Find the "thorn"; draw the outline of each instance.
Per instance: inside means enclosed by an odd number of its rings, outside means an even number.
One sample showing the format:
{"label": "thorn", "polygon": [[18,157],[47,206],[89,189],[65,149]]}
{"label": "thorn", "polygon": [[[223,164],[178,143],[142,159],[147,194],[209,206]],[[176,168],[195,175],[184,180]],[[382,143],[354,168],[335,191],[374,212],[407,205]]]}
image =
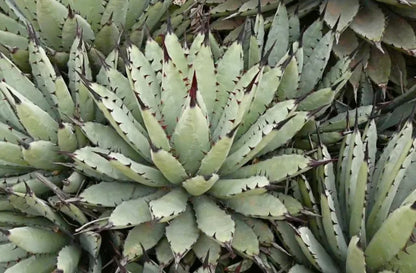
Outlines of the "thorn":
{"label": "thorn", "polygon": [[348,131],[350,127],[350,119],[349,110],[347,110],[346,113],[346,130]]}
{"label": "thorn", "polygon": [[[305,220],[300,218],[287,214],[285,214],[285,219],[289,221],[295,222],[303,224],[305,224],[308,222]],[[295,231],[297,230],[293,227],[295,230]]]}
{"label": "thorn", "polygon": [[332,158],[334,159],[320,160],[312,160],[308,165],[313,168],[323,165],[325,165],[332,162],[335,162],[339,159],[337,158]]}
{"label": "thorn", "polygon": [[204,29],[204,38],[203,45],[207,46],[207,48],[210,44],[209,35],[209,26],[205,28]]}
{"label": "thorn", "polygon": [[167,34],[173,34],[173,28],[172,26],[171,19],[170,15],[168,15],[167,20]]}
{"label": "thorn", "polygon": [[73,19],[75,15],[70,5],[68,5],[68,18]]}
{"label": "thorn", "polygon": [[358,107],[356,107],[355,110],[355,115],[354,128],[354,132],[357,132],[358,130],[358,116],[359,118],[358,113]]}
{"label": "thorn", "polygon": [[142,243],[140,243],[140,245],[142,249],[143,255],[143,259],[144,257],[145,262],[149,262],[151,261],[148,255],[147,254],[145,249]]}
{"label": "thorn", "polygon": [[30,147],[30,145],[18,139],[17,141],[19,145],[20,145],[26,150],[28,150]]}
{"label": "thorn", "polygon": [[259,16],[262,12],[261,7],[261,0],[258,0],[257,7],[257,13]]}
{"label": "thorn", "polygon": [[55,73],[57,77],[61,77],[62,75],[57,65],[57,64],[54,63],[53,66]]}
{"label": "thorn", "polygon": [[243,92],[246,94],[250,93],[252,91],[253,87],[256,82],[258,76],[261,71],[261,69],[259,69],[259,70],[253,78],[251,82],[249,84],[245,89],[247,89]]}
{"label": "thorn", "polygon": [[[361,42],[360,45],[355,48],[347,57],[352,60],[353,59],[356,57],[360,49],[361,48],[363,47],[361,46],[362,44]],[[355,68],[360,62],[359,61],[353,66],[355,67],[351,67],[351,70],[354,70]]]}
{"label": "thorn", "polygon": [[82,50],[83,44],[83,29],[78,25],[78,21],[77,23],[77,27],[76,36],[79,40],[79,42],[77,46],[78,51],[79,50]]}
{"label": "thorn", "polygon": [[23,181],[24,185],[25,185],[26,193],[27,195],[32,196],[33,196],[33,192],[30,188],[28,184],[27,185],[26,181]]}
{"label": "thorn", "polygon": [[109,71],[111,67],[110,65],[106,63],[105,58],[99,54],[95,55],[97,56],[99,61],[103,68],[107,71]]}
{"label": "thorn", "polygon": [[107,22],[106,23],[108,26],[112,24],[113,20],[113,13],[112,11]]}
{"label": "thorn", "polygon": [[203,177],[205,181],[207,181],[211,179],[213,175],[214,174],[210,174],[208,175],[204,175]]}
{"label": "thorn", "polygon": [[85,86],[88,87],[92,84],[91,83],[84,75],[84,74],[81,73],[77,70],[74,72],[76,72]]}
{"label": "thorn", "polygon": [[225,135],[229,138],[233,138],[238,129],[240,124],[237,124],[230,132]]}
{"label": "thorn", "polygon": [[198,88],[197,84],[196,71],[194,71],[191,87],[189,91],[190,99],[190,106],[191,108],[195,107],[195,106],[197,102],[197,88]]}
{"label": "thorn", "polygon": [[274,128],[272,129],[276,130],[279,130],[293,118],[297,115],[293,115],[289,117],[282,121],[278,122]]}
{"label": "thorn", "polygon": [[167,62],[172,59],[171,58],[168,53],[167,48],[165,44],[165,37],[163,37],[163,49],[164,57],[164,61]]}
{"label": "thorn", "polygon": [[260,61],[260,66],[264,66],[267,65],[268,59],[275,46],[276,42],[276,40],[267,51],[268,52],[264,53],[265,47],[265,45],[262,50],[263,50],[262,55],[263,56]]}
{"label": "thorn", "polygon": [[299,15],[300,4],[297,4],[294,11],[294,15],[297,16]]}
{"label": "thorn", "polygon": [[240,273],[242,268],[243,263],[243,259],[237,267],[236,266],[235,273]]}
{"label": "thorn", "polygon": [[203,268],[209,268],[209,254],[210,250],[209,248],[203,262]]}
{"label": "thorn", "polygon": [[17,105],[21,104],[22,101],[7,87],[6,87],[8,90],[13,99]]}
{"label": "thorn", "polygon": [[380,41],[374,43],[377,49],[383,53],[384,55],[385,53],[385,51],[383,49]]}
{"label": "thorn", "polygon": [[309,92],[297,98],[296,97],[295,103],[298,104],[299,104],[310,95],[314,93],[316,90],[314,89]]}
{"label": "thorn", "polygon": [[109,161],[114,160],[116,159],[114,158],[109,156],[109,154],[106,154],[101,152],[93,151],[94,153],[104,158]]}
{"label": "thorn", "polygon": [[141,110],[148,110],[149,108],[149,107],[145,105],[143,101],[141,99],[138,93],[134,92],[139,104],[141,108]]}
{"label": "thorn", "polygon": [[326,107],[328,106],[326,105],[322,105],[324,106],[321,106],[318,108],[311,111],[307,114],[308,118],[310,118],[314,116],[316,116],[314,115],[320,112],[320,111]]}

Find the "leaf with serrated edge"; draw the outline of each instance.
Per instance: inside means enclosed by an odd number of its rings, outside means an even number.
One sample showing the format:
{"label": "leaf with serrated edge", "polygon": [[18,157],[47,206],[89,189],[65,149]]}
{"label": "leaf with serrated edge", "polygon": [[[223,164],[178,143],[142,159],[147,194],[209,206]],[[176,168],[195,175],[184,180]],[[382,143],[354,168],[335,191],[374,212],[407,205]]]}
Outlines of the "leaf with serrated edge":
{"label": "leaf with serrated edge", "polygon": [[59,253],[57,259],[57,269],[60,270],[65,273],[75,273],[78,267],[78,265],[81,255],[81,251],[78,247],[70,245],[63,248]]}
{"label": "leaf with serrated edge", "polygon": [[152,188],[142,186],[136,183],[107,182],[103,182],[91,186],[85,189],[79,196],[81,201],[89,204],[102,206],[109,207],[114,207],[127,200],[134,199],[145,196],[154,192]]}
{"label": "leaf with serrated edge", "polygon": [[30,273],[41,272],[52,272],[54,269],[56,265],[56,254],[50,254],[48,255],[32,256],[29,258],[20,261],[6,270],[5,273],[19,273],[26,272]]}
{"label": "leaf with serrated edge", "polygon": [[336,264],[328,254],[320,243],[309,229],[305,227],[300,227],[297,231],[296,239],[301,247],[305,255],[312,264],[319,270],[324,273],[338,273],[340,272]]}
{"label": "leaf with serrated edge", "polygon": [[174,184],[178,184],[184,181],[188,176],[183,166],[172,154],[167,151],[160,149],[152,149],[151,152],[152,161],[169,181]]}
{"label": "leaf with serrated edge", "polygon": [[215,204],[215,202],[205,196],[202,196],[192,199],[193,205],[195,212],[198,228],[204,233],[208,236],[214,239],[222,244],[230,244],[235,230],[235,224],[230,215],[229,215]]}
{"label": "leaf with serrated edge", "polygon": [[149,201],[159,198],[167,193],[163,190],[160,190],[152,194],[139,198],[125,201],[118,205],[112,212],[110,216],[109,221],[113,228],[118,229],[141,224],[152,220],[152,216],[149,209]]}
{"label": "leaf with serrated edge", "polygon": [[[414,204],[403,206],[392,212],[371,239],[365,251],[366,260],[369,268],[374,269],[381,267],[393,258],[399,251],[405,247],[413,231],[416,220],[416,204]],[[396,224],[400,222],[400,225]]]}
{"label": "leaf with serrated edge", "polygon": [[[186,106],[176,125],[175,129],[172,136],[172,142],[180,161],[185,169],[189,173],[195,173],[200,166],[200,162],[208,151],[210,147],[209,138],[209,127],[208,122],[196,101],[197,86],[196,79],[194,76],[190,93],[190,104]],[[195,92],[195,94],[191,93]]]}
{"label": "leaf with serrated edge", "polygon": [[416,52],[416,38],[415,31],[406,19],[397,15],[393,13],[389,13],[388,24],[381,40],[385,43],[393,46],[398,49],[403,50],[409,54],[414,55]]}
{"label": "leaf with serrated edge", "polygon": [[[7,236],[10,241],[19,247],[31,253],[51,253],[55,252],[59,250],[68,242],[68,238],[67,238],[61,233],[57,233],[49,230],[31,227],[19,227],[8,230],[8,234]],[[30,237],[30,240],[26,239]]]}
{"label": "leaf with serrated edge", "polygon": [[190,195],[197,196],[201,195],[207,191],[218,181],[219,177],[216,173],[211,175],[203,176],[199,175],[188,179],[183,182],[182,185],[187,191]]}
{"label": "leaf with serrated edge", "polygon": [[276,183],[284,180],[288,177],[296,176],[301,173],[305,172],[310,169],[311,158],[303,155],[293,154],[286,155],[279,155],[259,162],[255,164],[242,167],[232,174],[231,174],[226,177],[235,178],[248,178],[252,176],[258,175],[267,177],[271,183]]}
{"label": "leaf with serrated edge", "polygon": [[206,257],[209,264],[214,266],[217,265],[217,262],[220,257],[221,251],[221,246],[215,241],[209,237],[202,233],[199,237],[198,241],[194,244],[192,248],[194,252],[201,262],[205,262]]}
{"label": "leaf with serrated edge", "polygon": [[234,218],[235,225],[236,225],[232,243],[232,247],[245,256],[251,257],[259,255],[260,251],[259,246],[259,242],[256,235],[249,225],[242,221]]}
{"label": "leaf with serrated edge", "polygon": [[329,32],[325,34],[316,46],[307,60],[305,60],[303,70],[302,70],[298,93],[300,95],[304,95],[311,91],[317,83],[322,76],[325,68],[329,59],[333,43],[333,33]]}
{"label": "leaf with serrated edge", "polygon": [[11,243],[3,243],[1,244],[0,245],[0,263],[9,262],[15,261],[23,258],[28,256],[28,252],[16,246],[15,244]]}
{"label": "leaf with serrated edge", "polygon": [[354,18],[357,13],[359,9],[360,5],[358,0],[349,1],[348,3],[344,1],[340,0],[330,0],[325,2],[326,6],[324,13],[324,19],[327,24],[332,28],[336,27],[336,31],[338,35],[344,31],[349,25]]}
{"label": "leaf with serrated edge", "polygon": [[166,228],[166,236],[168,240],[175,258],[176,264],[181,260],[197,241],[199,237],[199,231],[196,224],[192,210],[189,207],[187,210],[170,222],[170,223]]}
{"label": "leaf with serrated edge", "polygon": [[381,40],[386,26],[386,19],[383,12],[379,6],[375,3],[371,1],[365,1],[361,3],[361,7],[359,11],[350,25],[350,28],[356,32],[359,35],[371,41],[377,42]]}
{"label": "leaf with serrated edge", "polygon": [[60,215],[51,208],[46,202],[41,199],[36,197],[35,194],[31,193],[32,194],[14,192],[13,194],[8,197],[10,202],[14,208],[24,213],[34,216],[41,216],[47,219],[52,222],[56,225],[63,230],[68,231],[69,227],[66,221],[62,219]]}
{"label": "leaf with serrated edge", "polygon": [[155,246],[164,234],[165,229],[165,225],[160,223],[149,223],[151,222],[141,224],[132,229],[128,234],[124,244],[123,256],[128,260],[132,260],[141,256],[144,254],[142,249],[147,250]]}
{"label": "leaf with serrated edge", "polygon": [[3,93],[9,102],[15,107],[16,113],[20,121],[25,128],[28,133],[35,139],[50,140],[53,142],[57,141],[56,133],[58,129],[58,124],[49,114],[27,99],[11,87],[4,83],[0,83],[0,88]]}
{"label": "leaf with serrated edge", "polygon": [[247,194],[259,194],[268,191],[264,188],[270,184],[267,178],[263,176],[254,176],[249,178],[235,179],[222,179],[218,180],[216,184],[209,190],[209,193],[218,198],[230,198],[235,196],[239,196]]}
{"label": "leaf with serrated edge", "polygon": [[320,203],[321,205],[322,223],[325,234],[328,240],[328,243],[331,250],[337,257],[344,260],[346,256],[347,246],[340,223],[339,224],[336,212],[334,208],[334,202],[328,190],[325,190],[324,194],[321,194]]}
{"label": "leaf with serrated edge", "polygon": [[125,156],[121,153],[111,153],[107,156],[110,158],[110,164],[120,171],[125,175],[135,181],[144,185],[152,187],[160,187],[168,185],[169,183],[164,177],[162,173],[158,169],[136,162]]}
{"label": "leaf with serrated edge", "polygon": [[[165,238],[163,238],[157,245],[155,248],[155,253],[160,266],[165,267],[169,265],[172,261],[174,258],[171,248],[167,239]],[[141,270],[137,271],[140,272],[141,272]]]}
{"label": "leaf with serrated edge", "polygon": [[85,232],[80,234],[80,241],[81,247],[91,255],[90,257],[92,257],[96,259],[98,258],[99,259],[98,255],[99,253],[102,241],[101,235],[95,232],[89,231]]}
{"label": "leaf with serrated edge", "polygon": [[359,245],[359,239],[357,236],[353,236],[350,241],[349,245],[348,246],[348,250],[346,260],[346,273],[366,272],[366,264],[364,255],[363,251]]}
{"label": "leaf with serrated edge", "polygon": [[160,198],[153,200],[149,202],[149,208],[154,220],[161,222],[166,222],[176,217],[180,214],[184,212],[186,209],[187,204],[188,196],[181,188],[171,190],[169,193],[168,193]]}
{"label": "leaf with serrated edge", "polygon": [[216,142],[212,146],[205,156],[201,161],[200,167],[198,173],[198,174],[203,175],[209,175],[218,171],[222,165],[228,155],[230,149],[233,143],[235,131],[232,131],[232,133],[227,135]]}
{"label": "leaf with serrated edge", "polygon": [[39,24],[42,33],[42,37],[51,45],[56,49],[59,49],[61,44],[60,36],[61,34],[61,27],[64,23],[67,16],[68,12],[67,8],[58,1],[52,0],[37,0],[36,10],[37,20]]}
{"label": "leaf with serrated edge", "polygon": [[229,199],[225,201],[225,205],[239,213],[248,216],[257,218],[272,219],[283,219],[285,214],[287,213],[287,210],[281,201],[276,197],[270,194],[264,193],[265,194],[254,195],[250,195],[240,196]]}

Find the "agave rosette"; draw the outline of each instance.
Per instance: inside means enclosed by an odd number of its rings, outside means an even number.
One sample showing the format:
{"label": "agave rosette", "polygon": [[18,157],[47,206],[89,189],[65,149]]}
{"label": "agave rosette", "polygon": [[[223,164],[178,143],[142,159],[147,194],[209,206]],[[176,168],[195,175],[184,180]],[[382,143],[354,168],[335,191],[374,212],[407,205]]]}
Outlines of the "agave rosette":
{"label": "agave rosette", "polygon": [[[72,238],[69,233],[71,243],[87,252],[93,261],[98,261],[99,231],[107,229],[118,230],[130,228],[124,244],[120,267],[136,268],[141,266],[131,262],[142,256],[146,250],[155,249],[159,265],[187,267],[198,257],[206,266],[200,270],[213,270],[225,248],[244,257],[247,267],[254,261],[263,268],[267,267],[263,246],[274,252],[273,235],[268,225],[269,220],[284,219],[287,215],[300,213],[301,208],[293,198],[268,190],[279,183],[308,170],[318,162],[302,152],[282,149],[310,119],[326,110],[350,75],[344,64],[348,59],[339,62],[322,78],[329,56],[331,33],[319,36],[319,43],[312,35],[304,36],[301,48],[297,42],[290,46],[293,54],[285,53],[273,68],[259,63],[245,72],[242,43],[237,41],[227,48],[216,47],[211,35],[198,34],[189,49],[182,47],[176,35],[168,31],[161,48],[153,39],[148,39],[144,54],[133,43],[127,46],[124,60],[127,76],[118,70],[119,50],[113,50],[106,57],[94,83],[86,44],[78,30],[69,52],[67,81],[56,70],[32,30],[28,47],[33,82],[5,56],[1,54],[0,65],[2,109],[0,113],[2,144],[1,163],[2,187],[8,200],[34,198],[34,202],[22,201],[5,208],[36,216],[43,215],[33,205],[55,213],[51,220],[55,230],[66,230],[55,223],[54,216],[74,223],[81,235]],[[119,231],[112,231],[115,246],[122,242]],[[81,238],[86,233],[97,240]],[[99,267],[97,263],[91,261],[90,268]],[[71,272],[79,266],[76,259]],[[288,200],[298,209],[292,210]],[[54,250],[49,257],[60,254]]]}
{"label": "agave rosette", "polygon": [[[406,122],[401,130],[393,135],[378,157],[377,152],[377,134],[375,122],[371,120],[362,134],[356,129],[345,137],[340,150],[338,164],[330,163],[316,169],[316,185],[311,184],[305,179],[299,179],[294,191],[295,195],[308,207],[321,216],[310,221],[308,226],[298,226],[279,221],[277,228],[283,242],[298,264],[289,270],[289,272],[305,273],[312,272],[413,272],[415,267],[415,245],[413,239],[416,220],[416,207],[414,175],[415,153],[414,127],[410,121]],[[322,158],[331,159],[327,149],[323,146],[318,150]]]}
{"label": "agave rosette", "polygon": [[126,38],[140,46],[146,30],[157,35],[166,30],[166,13],[170,9],[171,23],[178,36],[182,35],[190,24],[190,20],[183,14],[193,2],[189,1],[181,7],[174,6],[171,0],[161,1],[148,0],[138,1],[123,1],[113,0],[98,1],[46,0],[34,1],[8,0],[0,2],[0,43],[2,52],[11,56],[14,62],[27,72],[30,68],[27,58],[28,54],[29,34],[26,26],[31,25],[39,38],[47,47],[48,53],[60,67],[65,67],[68,57],[68,53],[76,35],[76,30],[80,29],[84,41],[89,44],[89,54],[95,66],[99,67],[99,57],[107,56],[112,49],[123,43]]}
{"label": "agave rosette", "polygon": [[[50,272],[56,269],[60,272],[76,272],[80,270],[88,270],[92,272],[101,272],[101,258],[99,254],[102,235],[94,232],[83,233],[79,236],[74,235],[74,226],[79,226],[88,222],[89,218],[75,205],[65,201],[74,188],[82,183],[83,177],[76,173],[69,175],[64,166],[57,164],[66,161],[65,156],[59,151],[72,151],[85,144],[87,139],[69,123],[70,119],[81,115],[77,109],[82,108],[82,117],[87,118],[92,115],[80,106],[80,99],[89,97],[87,93],[79,94],[78,85],[74,84],[68,87],[61,75],[56,72],[45,51],[32,34],[28,47],[34,83],[1,53],[0,59],[1,95],[2,99],[1,128],[2,133],[1,150],[1,214],[2,244],[2,254],[1,267],[6,272]],[[85,46],[79,39],[73,46],[81,55],[86,56]],[[74,67],[80,63],[73,59],[69,64],[69,68]],[[61,189],[64,179],[67,186]],[[89,69],[82,69],[87,74]],[[83,64],[88,65],[87,59]],[[86,211],[91,215],[95,213]],[[79,55],[75,54],[78,61]],[[72,79],[74,73],[70,73]]]}
{"label": "agave rosette", "polygon": [[[287,40],[296,40],[302,28],[302,17],[305,17],[308,23],[314,16],[313,11],[319,10],[322,18],[316,18],[319,23],[323,22],[335,32],[336,38],[334,42],[333,53],[340,58],[353,54],[355,55],[350,65],[354,72],[350,79],[351,89],[350,101],[355,100],[361,105],[372,105],[374,93],[370,82],[382,88],[385,93],[387,85],[391,82],[393,87],[391,95],[395,97],[412,85],[409,72],[412,68],[412,58],[415,54],[416,45],[415,24],[415,1],[373,0],[364,1],[356,0],[352,1],[332,0],[284,1],[287,11],[279,11],[283,5],[280,1],[269,0],[265,1],[214,1],[207,1],[207,4],[214,7],[209,11],[213,19],[212,28],[219,31],[227,30],[224,42],[236,40],[240,32],[244,30],[249,34],[254,28],[255,36],[264,35],[264,30],[256,34],[256,26],[269,28],[268,37],[273,36],[286,36],[286,39],[276,41],[277,47],[284,47]],[[245,48],[249,49],[253,46],[248,38]],[[256,16],[256,20],[245,20],[252,16]],[[269,45],[274,43],[270,40]]]}
{"label": "agave rosette", "polygon": [[[351,64],[354,68],[351,82],[354,92],[360,91],[361,96],[364,101],[368,91],[365,86],[367,77],[385,91],[389,82],[394,83],[394,95],[400,94],[402,89],[408,87],[409,76],[407,72],[409,62],[405,60],[416,54],[416,37],[414,23],[416,7],[414,1],[352,1],[346,2],[334,0],[327,0],[321,6],[321,12],[324,20],[330,28],[335,30],[337,38],[337,44],[334,48],[334,53],[341,57],[356,51],[356,55]],[[367,99],[366,104],[372,104]]]}
{"label": "agave rosette", "polygon": [[[142,255],[144,250],[156,247],[156,255],[165,266],[174,260],[176,264],[190,251],[194,253],[203,261],[207,259],[208,268],[214,269],[223,248],[236,252],[246,258],[259,262],[260,247],[263,243],[256,232],[257,225],[267,229],[267,220],[283,219],[288,212],[283,203],[268,187],[310,169],[316,161],[302,153],[276,152],[299,131],[317,109],[328,107],[332,99],[318,102],[312,99],[319,91],[301,100],[287,98],[272,104],[277,97],[279,83],[287,66],[288,55],[274,68],[258,64],[244,73],[242,47],[240,42],[233,43],[215,64],[207,37],[199,34],[189,49],[183,49],[173,32],[167,32],[162,48],[152,40],[148,41],[144,54],[134,45],[127,46],[127,78],[110,66],[105,66],[102,79],[104,86],[83,79],[96,105],[100,109],[110,126],[104,126],[95,122],[81,123],[81,128],[94,127],[114,132],[114,136],[109,145],[110,150],[100,147],[100,141],[109,142],[104,139],[97,139],[98,148],[88,146],[71,153],[74,168],[87,175],[105,181],[117,180],[119,182],[102,182],[85,189],[80,195],[80,201],[93,206],[115,207],[107,220],[100,223],[99,228],[120,229],[134,226],[127,236],[124,246],[123,263],[133,261]],[[111,192],[112,197],[102,198],[101,192]],[[325,88],[332,94],[336,92],[330,88]],[[132,180],[139,184],[126,184]]]}
{"label": "agave rosette", "polygon": [[[34,173],[6,179],[12,189],[7,189],[7,195],[0,195],[1,210],[0,215],[0,251],[1,255],[0,262],[0,271],[10,273],[17,272],[78,272],[82,270],[90,272],[101,272],[102,264],[100,255],[101,235],[94,232],[87,232],[77,236],[73,234],[73,227],[68,223],[86,224],[89,220],[80,209],[73,204],[67,203],[57,196],[52,196],[46,201],[40,198],[27,185],[34,185],[35,190],[40,191],[42,181],[51,181],[42,175]],[[26,191],[19,192],[19,184],[26,183]],[[84,256],[83,261],[80,259]]]}

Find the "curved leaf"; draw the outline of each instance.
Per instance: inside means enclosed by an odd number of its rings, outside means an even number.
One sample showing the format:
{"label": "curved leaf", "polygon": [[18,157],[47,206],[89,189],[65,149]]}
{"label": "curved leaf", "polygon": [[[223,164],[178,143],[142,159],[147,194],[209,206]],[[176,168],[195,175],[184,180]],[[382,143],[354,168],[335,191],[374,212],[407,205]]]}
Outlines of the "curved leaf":
{"label": "curved leaf", "polygon": [[216,203],[205,196],[196,197],[192,200],[195,212],[197,224],[199,229],[208,236],[223,244],[230,244],[232,240],[235,229],[235,224],[230,215],[229,215],[215,204]]}
{"label": "curved leaf", "polygon": [[240,196],[229,199],[224,202],[227,206],[235,211],[244,215],[257,218],[272,219],[283,219],[287,211],[287,210],[281,201],[276,197],[270,194],[264,193],[266,194],[254,195]]}

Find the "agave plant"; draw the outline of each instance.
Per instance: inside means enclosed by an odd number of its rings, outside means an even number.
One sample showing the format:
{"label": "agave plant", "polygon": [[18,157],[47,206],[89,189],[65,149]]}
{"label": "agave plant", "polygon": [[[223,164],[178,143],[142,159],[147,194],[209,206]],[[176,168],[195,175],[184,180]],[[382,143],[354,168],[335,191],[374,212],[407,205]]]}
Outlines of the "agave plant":
{"label": "agave plant", "polygon": [[[1,172],[5,196],[20,213],[44,217],[52,222],[52,232],[42,225],[42,232],[52,239],[59,232],[66,245],[86,251],[93,257],[99,251],[89,238],[71,235],[75,231],[79,234],[91,234],[94,239],[101,230],[114,230],[114,245],[124,245],[122,253],[115,252],[113,261],[119,261],[119,270],[140,271],[140,263],[133,262],[149,251],[151,260],[154,253],[161,267],[181,268],[188,271],[198,257],[202,264],[201,271],[213,271],[225,250],[243,257],[246,264],[256,263],[265,269],[263,247],[275,249],[268,220],[289,217],[287,200],[299,204],[293,198],[271,191],[278,183],[308,170],[320,163],[303,152],[283,148],[311,118],[327,109],[350,74],[341,62],[329,71],[321,82],[328,58],[321,59],[331,48],[332,32],[318,37],[305,36],[300,47],[298,42],[290,46],[292,55],[284,54],[274,68],[259,62],[244,72],[243,42],[237,41],[225,49],[210,47],[212,35],[197,35],[190,48],[183,48],[177,37],[171,30],[165,35],[162,48],[152,39],[148,40],[144,54],[132,43],[126,45],[125,61],[127,76],[117,70],[119,50],[109,52],[96,78],[97,84],[93,80],[87,48],[81,31],[77,32],[69,52],[67,81],[56,71],[35,33],[30,28],[28,50],[33,82],[4,55],[0,58],[1,96]],[[9,225],[5,222],[3,230],[11,244],[17,244]],[[50,260],[59,255],[63,244],[48,250]],[[55,217],[69,221],[74,227],[64,228],[54,222]],[[65,272],[72,272],[85,267],[85,261],[81,260]],[[41,212],[25,202],[42,206]],[[144,267],[154,267],[153,261],[147,260]],[[54,217],[44,215],[44,210],[54,212]],[[18,271],[26,265],[17,262]],[[124,228],[128,236],[123,240]],[[92,244],[95,252],[88,252]],[[18,196],[23,201],[13,202]],[[18,228],[29,226],[22,223]],[[298,82],[303,86],[299,91]]]}
{"label": "agave plant", "polygon": [[[189,49],[183,49],[174,33],[168,31],[162,48],[149,39],[144,55],[134,44],[127,47],[127,79],[112,67],[105,67],[104,86],[83,79],[91,97],[110,125],[106,127],[95,122],[78,124],[86,133],[99,130],[113,132],[111,140],[98,139],[97,147],[88,146],[69,154],[74,161],[70,166],[84,174],[105,182],[88,187],[80,195],[80,201],[90,206],[115,207],[96,225],[87,229],[120,229],[132,227],[125,241],[121,265],[128,264],[143,255],[144,251],[155,247],[157,258],[163,267],[174,261],[176,267],[188,253],[193,253],[207,264],[200,270],[214,270],[223,248],[255,261],[261,267],[260,246],[272,241],[260,241],[259,227],[267,228],[267,219],[282,219],[289,213],[280,199],[268,189],[271,185],[306,171],[317,163],[305,154],[278,152],[279,148],[291,139],[303,126],[312,114],[329,106],[335,93],[330,87],[308,94],[296,93],[296,88],[289,89],[288,77],[298,77],[297,66],[296,58],[286,55],[274,69],[259,63],[243,73],[243,50],[240,42],[233,43],[215,65],[207,36],[199,34]],[[302,79],[316,86],[316,77]],[[328,45],[323,42],[316,50],[323,50]],[[331,75],[342,81],[345,75]],[[101,148],[100,141],[110,144]],[[299,55],[304,48],[295,48]],[[139,182],[128,186],[127,181]],[[111,196],[100,194],[111,191]],[[310,61],[318,57],[310,56]],[[292,99],[303,96],[300,100]]]}
{"label": "agave plant", "polygon": [[137,1],[78,1],[66,0],[62,1],[54,0],[26,1],[16,0],[9,0],[0,2],[0,43],[3,47],[3,52],[11,56],[14,62],[27,72],[30,68],[27,58],[28,54],[29,34],[26,26],[31,26],[42,43],[48,47],[48,54],[52,55],[55,62],[63,68],[68,60],[68,53],[76,35],[77,29],[80,29],[84,41],[88,44],[90,58],[99,65],[99,57],[107,56],[115,47],[123,44],[126,38],[140,46],[146,31],[151,32],[158,31],[155,35],[166,30],[166,13],[170,9],[171,23],[178,35],[182,34],[190,24],[190,20],[186,18],[184,13],[192,4],[191,0],[179,8],[172,4],[172,0],[160,1],[149,0]]}
{"label": "agave plant", "polygon": [[[311,184],[305,179],[299,179],[294,191],[300,200],[322,217],[311,220],[308,226],[278,222],[276,228],[284,244],[299,264],[290,269],[289,272],[305,273],[310,272],[413,272],[415,267],[415,245],[413,241],[416,213],[414,173],[415,145],[412,122],[406,122],[402,129],[392,137],[381,154],[377,156],[377,135],[375,121],[370,121],[362,136],[357,129],[344,138],[336,166],[332,163],[319,167],[316,171],[316,185]],[[322,158],[329,159],[329,153],[323,145],[319,150]]]}
{"label": "agave plant", "polygon": [[[354,101],[362,105],[372,105],[375,92],[368,86],[370,81],[381,88],[385,96],[386,89],[389,82],[393,83],[392,88],[393,92],[389,92],[389,97],[396,96],[408,90],[412,82],[408,72],[410,56],[415,56],[416,38],[414,26],[415,3],[411,1],[377,1],[373,0],[359,1],[318,0],[302,1],[253,1],[210,1],[206,3],[212,5],[210,13],[214,20],[211,27],[218,31],[226,30],[225,42],[233,41],[244,28],[250,33],[254,27],[255,36],[264,35],[264,31],[256,33],[256,26],[270,28],[268,36],[286,36],[281,47],[285,47],[288,39],[297,39],[304,23],[298,19],[307,16],[305,21],[309,23],[315,19],[318,24],[324,23],[335,32],[336,38],[334,44],[333,51],[340,59],[353,53],[354,57],[350,65],[354,72],[350,79],[351,87],[351,95],[346,102]],[[321,18],[313,18],[319,8]],[[281,10],[282,2],[287,8],[287,12]],[[247,38],[246,49],[252,46]],[[256,20],[250,20],[250,16],[256,16]],[[280,44],[282,40],[277,40],[276,45]],[[274,43],[269,43],[266,47]]]}
{"label": "agave plant", "polygon": [[[0,271],[9,273],[17,272],[101,272],[102,265],[100,255],[101,235],[93,232],[84,233],[79,236],[74,236],[72,227],[64,216],[80,225],[87,223],[88,219],[82,211],[73,204],[68,203],[56,196],[51,197],[47,202],[37,197],[35,193],[29,188],[31,184],[38,192],[42,186],[42,182],[51,183],[49,179],[38,173],[34,173],[6,179],[8,185],[3,185],[6,189],[6,195],[1,195],[0,230],[2,234],[0,240]],[[21,191],[22,184],[26,186],[26,191]]]}
{"label": "agave plant", "polygon": [[334,52],[338,55],[348,54],[359,46],[359,38],[363,39],[368,42],[361,46],[357,55],[356,62],[361,62],[355,69],[352,81],[354,87],[358,86],[360,79],[360,74],[364,72],[363,67],[374,83],[384,88],[390,79],[400,86],[407,86],[407,74],[405,59],[400,52],[413,56],[416,54],[416,37],[414,28],[411,21],[415,19],[414,14],[416,10],[412,1],[350,1],[347,6],[343,1],[328,0],[322,4],[321,9],[324,19],[328,26],[335,29],[337,34],[338,46],[334,48]]}

